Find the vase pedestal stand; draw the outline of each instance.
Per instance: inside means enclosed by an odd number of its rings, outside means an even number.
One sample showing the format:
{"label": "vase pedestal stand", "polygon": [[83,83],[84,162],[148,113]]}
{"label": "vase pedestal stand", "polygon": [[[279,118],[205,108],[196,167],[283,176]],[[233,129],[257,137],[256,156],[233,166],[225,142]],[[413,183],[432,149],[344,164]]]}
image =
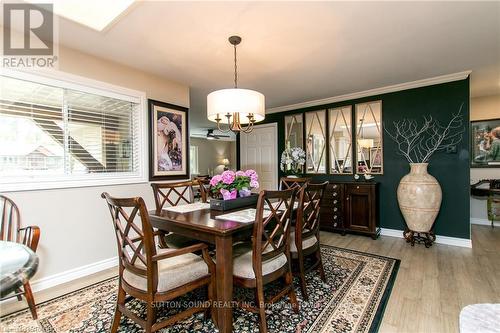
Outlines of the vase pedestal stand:
{"label": "vase pedestal stand", "polygon": [[417,243],[422,243],[424,244],[426,248],[428,248],[432,245],[436,238],[436,237],[433,231],[431,230],[428,232],[419,232],[413,231],[407,228],[406,228],[404,232],[403,233],[404,239],[405,237],[406,242],[411,243],[411,246],[414,246],[416,242]]}

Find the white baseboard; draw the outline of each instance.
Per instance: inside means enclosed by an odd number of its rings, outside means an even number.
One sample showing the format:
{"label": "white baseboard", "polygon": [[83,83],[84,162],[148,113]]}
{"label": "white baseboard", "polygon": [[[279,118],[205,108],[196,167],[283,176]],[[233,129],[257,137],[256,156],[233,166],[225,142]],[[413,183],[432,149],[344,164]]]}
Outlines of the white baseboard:
{"label": "white baseboard", "polygon": [[118,257],[114,257],[112,258],[106,259],[98,262],[82,266],[69,270],[65,271],[30,282],[33,291],[36,292],[57,286],[74,280],[80,278],[103,271],[110,268],[116,267],[118,264]]}
{"label": "white baseboard", "polygon": [[[436,239],[435,243],[456,246],[461,247],[472,248],[472,243],[470,239],[458,238],[454,237],[442,236],[436,235]],[[386,236],[394,237],[403,238],[403,230],[381,228],[381,235]]]}
{"label": "white baseboard", "polygon": [[[486,225],[491,226],[491,221],[487,219],[475,218],[470,218],[470,222],[471,224],[482,225]],[[496,221],[494,223],[495,228],[496,227],[500,227],[500,222]]]}

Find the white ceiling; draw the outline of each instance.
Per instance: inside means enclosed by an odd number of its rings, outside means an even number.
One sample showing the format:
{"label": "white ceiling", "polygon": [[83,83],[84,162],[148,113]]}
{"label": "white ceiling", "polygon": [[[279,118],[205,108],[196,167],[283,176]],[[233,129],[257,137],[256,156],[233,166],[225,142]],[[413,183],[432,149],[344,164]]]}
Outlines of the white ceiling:
{"label": "white ceiling", "polygon": [[206,118],[206,95],[213,90],[231,87],[233,82],[233,51],[226,38],[236,33],[244,39],[238,49],[239,87],[258,90],[265,95],[268,108],[355,92],[472,69],[472,96],[500,94],[500,2],[241,2],[171,2],[149,1],[136,4],[111,27],[103,32],[98,32],[64,19],[60,19],[59,38],[61,44],[138,68],[191,86],[191,127],[200,128],[215,127]]}

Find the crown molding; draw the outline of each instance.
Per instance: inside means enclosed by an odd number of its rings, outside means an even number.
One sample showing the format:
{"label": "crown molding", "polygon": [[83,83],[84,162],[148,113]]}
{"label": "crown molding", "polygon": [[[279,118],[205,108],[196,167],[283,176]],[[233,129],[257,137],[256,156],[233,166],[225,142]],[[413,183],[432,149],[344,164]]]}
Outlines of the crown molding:
{"label": "crown molding", "polygon": [[471,70],[450,74],[414,81],[367,90],[359,92],[341,95],[327,98],[277,107],[267,109],[265,114],[269,114],[315,106],[328,104],[377,95],[416,88],[428,86],[450,82],[462,80],[466,79],[470,75],[472,71]]}

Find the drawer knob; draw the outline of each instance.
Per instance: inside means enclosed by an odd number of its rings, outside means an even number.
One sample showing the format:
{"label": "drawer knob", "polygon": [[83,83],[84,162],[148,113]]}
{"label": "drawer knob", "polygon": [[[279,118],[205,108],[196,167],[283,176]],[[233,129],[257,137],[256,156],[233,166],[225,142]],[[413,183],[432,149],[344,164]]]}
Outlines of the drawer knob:
{"label": "drawer knob", "polygon": [[338,209],[336,206],[334,209],[335,213]]}
{"label": "drawer knob", "polygon": [[334,219],[337,219],[337,215],[334,215]]}
{"label": "drawer knob", "polygon": [[335,204],[339,201],[336,200],[334,200],[333,203]]}
{"label": "drawer knob", "polygon": [[333,185],[333,188],[336,189],[337,187],[337,185]]}
{"label": "drawer knob", "polygon": [[333,195],[334,197],[337,196],[337,192],[334,192]]}
{"label": "drawer knob", "polygon": [[358,186],[355,188],[359,189],[361,187]]}

